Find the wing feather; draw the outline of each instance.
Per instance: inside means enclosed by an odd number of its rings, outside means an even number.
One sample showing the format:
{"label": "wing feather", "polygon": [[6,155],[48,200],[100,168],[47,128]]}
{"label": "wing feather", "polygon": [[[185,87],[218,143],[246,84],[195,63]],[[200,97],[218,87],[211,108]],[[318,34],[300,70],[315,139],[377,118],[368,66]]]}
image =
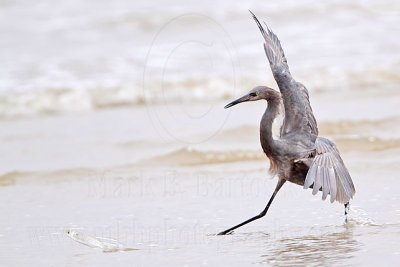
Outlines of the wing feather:
{"label": "wing feather", "polygon": [[256,16],[250,11],[264,39],[264,49],[270,65],[273,74],[282,95],[285,109],[285,118],[281,130],[281,135],[289,135],[290,133],[297,132],[311,134],[312,143],[314,143],[315,139],[318,134],[317,124],[310,104],[308,91],[304,85],[294,80],[290,72],[286,57],[281,45],[280,41],[273,31],[269,28],[264,21],[265,26],[264,28]]}
{"label": "wing feather", "polygon": [[317,193],[320,189],[322,186],[322,170],[321,166],[317,166],[317,170],[316,175],[314,178],[313,192],[312,193],[313,195],[317,194]]}
{"label": "wing feather", "polygon": [[314,180],[313,180],[316,175],[317,167],[317,165],[315,164],[313,164],[308,171],[308,173],[304,184],[304,188],[310,188],[310,187],[314,182]]}
{"label": "wing feather", "polygon": [[333,167],[330,167],[329,170],[329,183],[330,197],[330,202],[334,202],[334,201],[336,198],[337,191],[336,178],[336,174]]}
{"label": "wing feather", "polygon": [[329,177],[329,173],[328,168],[324,167],[323,168],[323,177],[322,181],[323,181],[322,191],[323,193],[322,198],[324,201],[329,193],[330,186],[329,185],[329,179],[326,178]]}
{"label": "wing feather", "polygon": [[325,138],[319,137],[316,141],[316,154],[305,179],[304,188],[308,188],[313,185],[313,192],[314,196],[321,188],[323,193],[322,198],[324,201],[329,193],[331,202],[337,201],[344,204],[348,202],[355,194],[355,188],[349,173],[342,160],[336,147],[332,142]]}

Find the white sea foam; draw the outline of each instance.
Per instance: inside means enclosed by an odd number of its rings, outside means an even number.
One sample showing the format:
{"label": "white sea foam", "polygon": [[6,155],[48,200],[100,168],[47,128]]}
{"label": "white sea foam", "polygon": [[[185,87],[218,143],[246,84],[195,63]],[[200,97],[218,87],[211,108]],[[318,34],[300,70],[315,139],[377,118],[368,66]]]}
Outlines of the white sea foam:
{"label": "white sea foam", "polygon": [[[149,10],[146,1],[123,1],[118,5],[106,2],[73,0],[55,6],[52,1],[47,0],[28,5],[21,2],[7,2],[0,5],[0,30],[3,36],[0,41],[0,117],[9,117],[96,109],[140,104],[148,102],[206,101],[236,96],[258,84],[274,85],[262,47],[262,39],[248,12],[249,4],[233,5],[228,1],[220,2],[216,8],[214,1],[203,1],[187,6],[182,2],[167,6],[155,5]],[[397,31],[399,2],[393,1],[354,1],[349,6],[345,0],[316,3],[304,0],[275,3],[271,2],[252,10],[262,19],[266,21],[280,38],[293,73],[297,79],[304,82],[310,91],[327,90],[347,90],[396,87],[400,80],[400,48],[398,35],[392,33]]]}

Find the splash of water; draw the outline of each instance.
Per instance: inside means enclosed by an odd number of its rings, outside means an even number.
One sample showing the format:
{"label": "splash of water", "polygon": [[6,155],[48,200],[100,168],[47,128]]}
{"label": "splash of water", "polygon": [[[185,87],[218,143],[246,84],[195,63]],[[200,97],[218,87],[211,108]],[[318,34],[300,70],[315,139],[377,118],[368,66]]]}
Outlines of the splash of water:
{"label": "splash of water", "polygon": [[351,206],[348,213],[346,217],[346,226],[352,227],[353,226],[378,226],[381,224],[376,223],[368,214],[366,211],[358,207],[353,207]]}

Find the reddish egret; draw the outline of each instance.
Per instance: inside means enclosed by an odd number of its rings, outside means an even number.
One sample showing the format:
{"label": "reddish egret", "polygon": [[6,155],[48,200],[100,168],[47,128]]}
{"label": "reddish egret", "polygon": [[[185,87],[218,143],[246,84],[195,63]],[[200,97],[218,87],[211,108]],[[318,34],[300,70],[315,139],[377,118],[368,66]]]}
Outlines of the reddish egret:
{"label": "reddish egret", "polygon": [[[329,194],[331,203],[335,201],[344,204],[346,215],[349,201],[355,195],[355,188],[348,171],[334,143],[326,138],[318,137],[318,131],[317,124],[310,105],[308,92],[305,86],[295,80],[291,75],[285,55],[278,38],[268,27],[265,23],[265,29],[260,23],[256,16],[250,11],[265,41],[264,48],[267,57],[274,77],[279,88],[280,93],[266,86],[257,86],[244,96],[228,104],[225,108],[231,107],[237,104],[248,101],[267,100],[267,108],[261,120],[260,127],[260,138],[262,149],[269,159],[271,173],[278,176],[278,183],[264,210],[259,214],[218,234],[225,235],[242,226],[265,216],[274,198],[283,185],[287,181],[300,185],[306,189],[311,188],[314,195],[320,190],[324,201]],[[284,119],[280,131],[280,139],[274,139],[272,135],[272,123],[278,114],[281,104],[284,108]]]}

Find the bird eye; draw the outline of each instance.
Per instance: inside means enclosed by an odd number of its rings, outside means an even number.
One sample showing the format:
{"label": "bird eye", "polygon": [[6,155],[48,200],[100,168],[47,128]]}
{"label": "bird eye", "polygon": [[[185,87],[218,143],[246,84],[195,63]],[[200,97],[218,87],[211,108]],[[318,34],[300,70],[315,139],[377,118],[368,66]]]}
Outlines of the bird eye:
{"label": "bird eye", "polygon": [[249,95],[253,97],[257,96],[258,95],[254,92],[250,93]]}

